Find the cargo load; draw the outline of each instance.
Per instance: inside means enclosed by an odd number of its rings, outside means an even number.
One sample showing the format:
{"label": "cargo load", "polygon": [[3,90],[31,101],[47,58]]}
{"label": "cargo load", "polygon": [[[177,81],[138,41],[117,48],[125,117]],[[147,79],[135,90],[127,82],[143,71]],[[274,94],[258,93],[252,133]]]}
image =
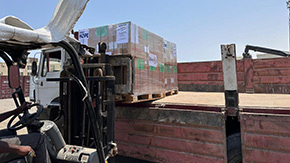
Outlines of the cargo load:
{"label": "cargo load", "polygon": [[177,77],[177,60],[176,45],[153,33],[141,27],[130,22],[126,22],[113,25],[109,25],[81,30],[79,30],[78,37],[80,42],[96,49],[96,54],[98,51],[98,42],[105,42],[107,45],[106,55],[110,55],[110,62],[113,67],[114,76],[116,77],[115,90],[116,94],[122,95],[122,99],[133,102],[137,102],[150,100],[164,97],[167,94],[177,93],[178,88]]}

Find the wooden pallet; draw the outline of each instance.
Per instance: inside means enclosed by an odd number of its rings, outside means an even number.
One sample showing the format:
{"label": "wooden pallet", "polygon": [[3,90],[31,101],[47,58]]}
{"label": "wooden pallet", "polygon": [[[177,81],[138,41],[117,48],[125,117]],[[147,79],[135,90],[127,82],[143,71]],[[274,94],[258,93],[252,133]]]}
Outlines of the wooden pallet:
{"label": "wooden pallet", "polygon": [[122,95],[123,101],[123,103],[136,103],[149,101],[156,100],[163,98],[167,96],[170,96],[178,93],[178,90],[172,90],[168,91],[160,93],[147,94],[139,95]]}
{"label": "wooden pallet", "polygon": [[170,90],[165,92],[165,96],[169,96],[173,95],[178,94],[178,90]]}
{"label": "wooden pallet", "polygon": [[149,101],[160,99],[166,96],[165,93],[155,93],[153,94],[136,95],[123,95],[123,99],[124,99],[123,103],[135,103]]}

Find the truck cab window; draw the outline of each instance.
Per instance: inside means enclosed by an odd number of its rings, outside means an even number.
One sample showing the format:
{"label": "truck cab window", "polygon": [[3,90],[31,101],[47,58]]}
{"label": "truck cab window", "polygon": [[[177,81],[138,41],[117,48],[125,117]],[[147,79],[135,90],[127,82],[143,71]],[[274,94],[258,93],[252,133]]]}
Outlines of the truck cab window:
{"label": "truck cab window", "polygon": [[47,53],[44,54],[44,58],[42,67],[41,76],[45,77],[47,73],[52,72],[57,72],[61,71],[61,51],[57,51],[53,52]]}

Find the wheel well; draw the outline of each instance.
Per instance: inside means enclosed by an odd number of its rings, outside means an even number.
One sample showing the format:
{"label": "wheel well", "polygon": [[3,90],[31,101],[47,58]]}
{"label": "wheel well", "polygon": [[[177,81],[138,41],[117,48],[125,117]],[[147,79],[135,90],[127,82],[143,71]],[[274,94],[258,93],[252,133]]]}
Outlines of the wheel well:
{"label": "wheel well", "polygon": [[53,120],[52,121],[56,119],[58,117],[59,117],[60,112],[59,103],[60,98],[58,97],[56,97],[56,98],[52,100],[50,105],[48,106],[49,110],[49,120]]}
{"label": "wheel well", "polygon": [[60,113],[59,112],[59,108],[57,107],[53,107],[51,108],[50,109],[49,120],[53,120],[52,121],[56,119],[59,115]]}
{"label": "wheel well", "polygon": [[52,103],[59,103],[60,101],[60,97],[58,97],[54,98],[51,102]]}

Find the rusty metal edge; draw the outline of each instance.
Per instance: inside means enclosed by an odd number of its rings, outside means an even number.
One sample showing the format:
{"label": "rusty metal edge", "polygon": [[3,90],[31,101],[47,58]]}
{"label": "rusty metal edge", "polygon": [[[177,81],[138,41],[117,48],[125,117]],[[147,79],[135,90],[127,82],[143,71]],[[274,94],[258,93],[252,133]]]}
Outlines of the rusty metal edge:
{"label": "rusty metal edge", "polygon": [[259,108],[243,108],[242,107],[241,112],[246,113],[253,113],[268,114],[283,115],[290,115],[290,108],[271,108],[265,109],[261,108],[257,109]]}
{"label": "rusty metal edge", "polygon": [[165,108],[172,109],[189,110],[197,111],[214,112],[221,112],[223,111],[222,107],[213,107],[203,106],[185,105],[180,105],[164,104],[165,105],[161,104],[144,103],[128,104],[120,103],[116,103],[116,106],[134,107],[150,107]]}

